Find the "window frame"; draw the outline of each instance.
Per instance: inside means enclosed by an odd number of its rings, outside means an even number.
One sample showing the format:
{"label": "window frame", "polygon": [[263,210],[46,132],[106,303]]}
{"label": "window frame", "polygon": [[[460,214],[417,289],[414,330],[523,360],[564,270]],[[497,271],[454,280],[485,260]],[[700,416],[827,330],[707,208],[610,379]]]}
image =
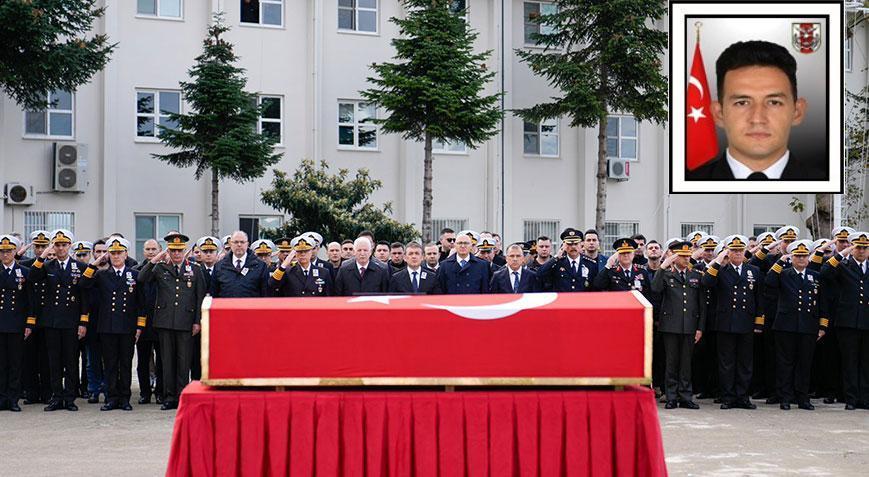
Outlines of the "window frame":
{"label": "window frame", "polygon": [[[183,230],[183,213],[177,212],[133,212],[133,244],[135,255],[135,259],[140,260],[142,251],[140,247],[140,241],[142,248],[146,240],[155,239],[161,245],[162,249],[166,250],[166,244],[163,238],[169,231],[163,233],[159,230],[161,217],[178,217],[178,230]],[[154,220],[154,225],[155,237],[150,237],[143,239],[139,238],[137,223],[138,217],[152,217]]]}
{"label": "window frame", "polygon": [[[340,0],[336,4],[336,13],[340,14],[341,10],[349,10],[353,12],[354,28],[340,28],[340,15],[336,20],[336,29],[338,33],[374,36],[379,36],[380,32],[379,28],[381,0],[375,0],[375,8],[357,6],[359,0],[352,0],[354,7],[344,7],[340,5]],[[368,12],[375,11],[375,31],[362,31],[358,29],[359,21],[359,10]]]}
{"label": "window frame", "polygon": [[[611,151],[607,147],[607,159],[622,160],[632,162],[640,162],[640,149],[639,145],[640,137],[640,122],[633,115],[627,114],[611,114],[607,116],[607,120],[614,118],[618,119],[618,131],[617,136],[612,136],[606,135],[604,140],[609,140],[610,138],[614,138],[618,141],[619,147],[619,156],[611,155]],[[633,139],[635,142],[635,157],[633,158],[621,157],[621,141],[624,139]],[[627,136],[622,134],[622,118],[629,118],[633,119],[636,125],[636,136]]]}
{"label": "window frame", "polygon": [[[64,228],[75,233],[75,225],[76,211],[52,211],[26,210],[24,213],[24,232],[21,237],[28,241],[31,233],[37,230],[45,230],[49,232],[57,228]],[[59,217],[65,216],[71,220],[60,227],[48,226],[48,220],[45,220],[51,215]],[[39,218],[40,222],[35,222],[33,218]]]}
{"label": "window frame", "polygon": [[[279,219],[278,227],[283,227],[286,218],[282,215],[274,214],[238,214],[238,230],[241,230],[248,234],[249,244],[261,238],[260,235],[263,229],[261,225],[262,219],[270,219],[274,218]],[[243,219],[256,220],[256,237],[252,236],[248,231],[243,229],[241,225],[241,220]]]}
{"label": "window frame", "polygon": [[[612,243],[623,237],[629,237],[638,233],[640,228],[640,222],[632,220],[609,220],[604,222],[604,229],[599,237],[600,245],[600,251],[606,255],[611,255],[614,251],[611,247]],[[609,234],[607,228],[610,225],[617,225],[619,230],[616,235]],[[632,227],[633,231],[629,233],[622,233],[622,226]]]}
{"label": "window frame", "polygon": [[853,66],[853,35],[848,37],[846,31],[846,36],[843,48],[844,68],[844,72],[852,72]]}
{"label": "window frame", "polygon": [[522,5],[523,33],[522,31],[523,46],[526,48],[533,48],[544,49],[547,47],[538,43],[529,43],[527,39],[526,26],[533,25],[537,27],[537,33],[543,33],[544,28],[550,29],[553,28],[534,23],[527,23],[525,15],[525,4],[538,4],[538,15],[543,14],[543,5],[546,5],[557,8],[557,4],[551,1],[529,0],[523,0]]}
{"label": "window frame", "polygon": [[[539,237],[544,235],[551,238],[554,244],[559,237],[561,228],[559,219],[523,219],[523,235],[524,241],[535,240]],[[538,231],[532,234],[533,238],[529,236],[529,229],[535,229]],[[547,227],[551,228],[551,233],[542,229],[547,228]]]}
{"label": "window frame", "polygon": [[710,235],[714,235],[714,230],[715,222],[680,222],[680,237],[686,237],[692,232],[696,230],[702,230],[706,233]]}
{"label": "window frame", "polygon": [[[76,98],[75,92],[69,92],[71,99],[71,110],[53,108],[51,104],[47,105],[46,109],[38,111],[31,111],[23,110],[22,118],[23,122],[22,127],[22,137],[26,139],[51,140],[75,140],[76,136]],[[71,114],[71,133],[69,136],[61,135],[51,135],[51,112],[58,114]],[[43,111],[45,115],[45,134],[31,133],[27,132],[27,113],[38,113]],[[53,91],[46,91],[46,100],[50,99],[50,96]]]}
{"label": "window frame", "polygon": [[[432,154],[444,155],[465,156],[469,155],[469,150],[468,145],[461,141],[460,140],[458,144],[454,144],[450,141],[446,141],[432,140]],[[448,145],[457,145],[462,144],[462,151],[448,149]]]}
{"label": "window frame", "polygon": [[261,107],[263,98],[278,99],[279,103],[279,119],[265,118],[260,114],[257,120],[257,133],[262,135],[262,126],[263,122],[270,123],[277,123],[279,126],[279,133],[278,142],[274,143],[274,147],[284,147],[283,138],[283,131],[284,106],[283,95],[263,94],[257,94],[257,105]]}
{"label": "window frame", "polygon": [[[780,228],[785,226],[785,224],[776,224],[763,223],[759,224],[752,224],[752,231],[753,231],[752,235],[757,236],[765,232],[774,232]],[[757,231],[760,230],[760,232]]]}
{"label": "window frame", "polygon": [[432,218],[432,232],[433,236],[430,241],[439,244],[439,239],[440,231],[444,228],[450,228],[454,230],[456,234],[463,230],[469,230],[469,218]]}
{"label": "window frame", "polygon": [[177,0],[179,3],[179,17],[160,15],[160,3],[167,0],[155,0],[155,14],[142,13],[138,11],[138,1],[136,7],[136,12],[135,17],[137,18],[153,20],[184,21],[185,9],[184,0]]}
{"label": "window frame", "polygon": [[[373,123],[360,123],[358,119],[359,115],[360,105],[369,103],[363,100],[338,99],[337,103],[336,118],[336,144],[338,150],[343,150],[373,152],[380,152],[380,126]],[[375,147],[363,147],[359,146],[359,127],[373,127],[375,130]],[[354,139],[354,145],[342,145],[340,142],[340,135],[341,127],[347,127],[353,125]],[[340,109],[342,104],[353,104],[353,123],[340,122]],[[378,108],[375,107],[373,118],[377,120],[378,114]]]}
{"label": "window frame", "polygon": [[[559,118],[551,118],[538,123],[534,123],[523,120],[522,135],[522,140],[523,156],[527,157],[550,158],[560,158],[560,123]],[[525,130],[525,124],[536,124],[536,135],[538,139],[537,143],[538,147],[536,153],[525,151],[525,134],[531,134]],[[556,137],[557,151],[555,155],[543,154],[542,142],[543,136]],[[555,131],[554,133],[545,133],[542,131],[543,125],[548,121],[554,121]]]}
{"label": "window frame", "polygon": [[[134,124],[134,141],[144,143],[161,143],[158,126],[160,117],[169,117],[161,114],[160,103],[160,93],[177,93],[179,96],[178,110],[180,114],[184,114],[184,100],[182,90],[168,89],[140,88],[135,88],[134,115],[135,119]],[[154,94],[154,113],[140,113],[138,110],[138,97],[139,93]],[[138,133],[138,119],[141,115],[154,118],[154,136],[140,136]]]}
{"label": "window frame", "polygon": [[[285,29],[286,2],[291,0],[253,0],[258,2],[259,6],[258,13],[258,22],[246,22],[241,20],[241,7],[239,10],[239,26],[244,27],[262,28],[281,29]],[[280,5],[281,9],[280,17],[281,21],[280,24],[267,24],[263,23],[263,17],[264,11],[263,4]]]}

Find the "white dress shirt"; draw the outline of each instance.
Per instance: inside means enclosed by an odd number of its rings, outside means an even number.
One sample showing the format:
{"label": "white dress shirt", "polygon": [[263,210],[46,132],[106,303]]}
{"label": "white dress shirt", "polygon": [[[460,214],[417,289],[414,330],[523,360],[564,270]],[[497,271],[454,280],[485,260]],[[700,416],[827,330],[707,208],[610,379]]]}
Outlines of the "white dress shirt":
{"label": "white dress shirt", "polygon": [[770,179],[780,179],[783,172],[789,160],[789,150],[786,150],[782,157],[770,166],[762,171],[754,171],[735,159],[730,153],[729,148],[728,147],[726,154],[726,159],[735,179],[745,179],[754,172],[762,172]]}

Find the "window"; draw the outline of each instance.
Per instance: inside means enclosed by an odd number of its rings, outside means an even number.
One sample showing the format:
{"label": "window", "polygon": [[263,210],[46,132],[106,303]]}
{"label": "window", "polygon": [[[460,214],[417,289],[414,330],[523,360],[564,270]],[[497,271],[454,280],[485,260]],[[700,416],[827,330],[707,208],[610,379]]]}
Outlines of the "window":
{"label": "window", "polygon": [[639,233],[639,222],[621,221],[605,222],[605,228],[603,237],[599,237],[601,242],[601,248],[604,253],[609,255],[614,251],[611,247],[614,242],[620,238],[629,237]]}
{"label": "window", "polygon": [[523,241],[535,240],[541,236],[547,236],[554,240],[558,238],[560,234],[560,222],[557,220],[525,220],[523,223]]}
{"label": "window", "polygon": [[347,30],[361,32],[377,33],[377,0],[338,0],[338,26],[339,30]]}
{"label": "window", "polygon": [[[135,214],[135,257],[140,259],[143,255],[143,247],[145,242],[151,239],[155,239],[165,248],[165,242],[161,239],[171,231],[179,231],[181,228],[181,214]],[[196,240],[196,238],[191,237],[191,240]]]}
{"label": "window", "polygon": [[141,138],[157,138],[161,134],[157,124],[170,129],[178,129],[178,123],[169,119],[169,113],[180,113],[181,93],[177,91],[136,90],[136,137]]}
{"label": "window", "polygon": [[441,230],[445,228],[449,228],[453,230],[457,233],[468,228],[468,219],[448,218],[442,218],[438,219],[432,219],[432,233],[433,237],[429,237],[427,240],[437,242],[439,239]]}
{"label": "window", "polygon": [[691,233],[697,230],[699,230],[709,235],[713,234],[714,223],[703,222],[705,223],[680,223],[680,237],[687,237]]}
{"label": "window", "polygon": [[355,149],[377,149],[377,127],[369,121],[376,118],[376,109],[373,105],[361,102],[342,102],[338,104],[338,148]]}
{"label": "window", "polygon": [[753,227],[753,231],[752,235],[757,236],[762,233],[767,232],[774,232],[780,228],[784,226],[784,224],[754,224]]}
{"label": "window", "polygon": [[241,23],[271,26],[283,26],[283,0],[240,0],[241,19]]}
{"label": "window", "polygon": [[444,154],[467,154],[467,147],[465,143],[461,141],[448,141],[434,140],[432,146],[433,153]]}
{"label": "window", "polygon": [[853,36],[848,36],[844,43],[844,67],[845,71],[849,72],[852,70],[853,54]]}
{"label": "window", "polygon": [[33,231],[40,230],[45,230],[49,232],[61,228],[66,229],[74,233],[75,231],[75,212],[58,212],[36,211],[25,211],[24,216],[24,232],[23,236],[27,241]]}
{"label": "window", "polygon": [[537,23],[537,19],[542,15],[550,15],[557,12],[557,5],[550,3],[534,2],[526,1],[524,4],[524,43],[527,45],[536,45],[537,41],[531,36],[535,34],[552,34],[553,28],[549,26]]}
{"label": "window", "polygon": [[258,96],[259,105],[263,105],[263,109],[258,124],[257,129],[259,133],[270,135],[275,138],[277,145],[282,145],[282,98],[278,96]]}
{"label": "window", "polygon": [[74,95],[67,91],[57,91],[47,93],[47,110],[25,112],[25,136],[44,136],[48,138],[74,138]]}
{"label": "window", "polygon": [[523,147],[525,155],[535,155],[549,157],[558,157],[559,153],[559,144],[558,119],[548,119],[540,123],[524,122]]}
{"label": "window", "polygon": [[171,18],[175,18],[178,19],[182,17],[182,0],[137,0],[137,15]]}
{"label": "window", "polygon": [[260,234],[263,230],[280,228],[283,224],[283,216],[239,216],[239,230],[244,231],[248,236],[250,243],[260,239]]}
{"label": "window", "polygon": [[633,116],[609,116],[607,121],[606,138],[607,157],[610,158],[630,160],[637,160],[637,149],[638,137],[637,122]]}

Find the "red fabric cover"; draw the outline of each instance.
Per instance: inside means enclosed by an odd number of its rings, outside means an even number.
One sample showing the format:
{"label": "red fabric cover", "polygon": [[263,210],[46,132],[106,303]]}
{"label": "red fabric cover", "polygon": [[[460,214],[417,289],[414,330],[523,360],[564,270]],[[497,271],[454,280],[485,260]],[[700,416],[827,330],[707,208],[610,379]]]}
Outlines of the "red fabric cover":
{"label": "red fabric cover", "polygon": [[204,476],[227,475],[256,476],[497,476],[538,477],[557,476],[666,476],[662,442],[653,391],[639,387],[628,387],[624,391],[592,390],[569,391],[521,390],[435,392],[375,391],[288,391],[218,390],[194,382],[185,389],[177,414],[167,476]]}
{"label": "red fabric cover", "polygon": [[430,306],[497,306],[520,299],[521,295],[439,296],[332,298],[215,299],[209,314],[207,337],[209,352],[206,379],[278,378],[439,377],[570,377],[644,378],[645,307],[629,292],[550,294],[528,294],[536,299],[547,296],[554,301],[542,306],[518,309],[511,315],[496,319],[469,319],[447,310]]}

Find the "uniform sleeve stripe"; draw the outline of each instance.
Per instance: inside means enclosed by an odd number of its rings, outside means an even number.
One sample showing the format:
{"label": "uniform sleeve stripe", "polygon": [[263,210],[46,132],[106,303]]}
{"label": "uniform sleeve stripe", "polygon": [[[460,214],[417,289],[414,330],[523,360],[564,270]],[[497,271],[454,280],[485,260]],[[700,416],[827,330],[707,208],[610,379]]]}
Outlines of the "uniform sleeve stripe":
{"label": "uniform sleeve stripe", "polygon": [[816,253],[812,256],[811,261],[814,263],[822,263],[823,259],[821,254]]}
{"label": "uniform sleeve stripe", "polygon": [[777,263],[773,265],[771,269],[776,273],[781,273],[782,269],[783,270],[782,266],[778,263]]}
{"label": "uniform sleeve stripe", "polygon": [[765,319],[765,317],[763,316],[758,316],[757,318],[756,316],[754,321],[755,325],[764,325]]}
{"label": "uniform sleeve stripe", "polygon": [[84,277],[88,278],[92,278],[94,274],[96,269],[92,266],[94,265],[89,265],[88,267],[83,274]]}
{"label": "uniform sleeve stripe", "polygon": [[32,316],[31,317],[27,317],[26,324],[29,325],[36,325],[36,318]]}
{"label": "uniform sleeve stripe", "polygon": [[44,263],[41,257],[35,260],[33,264],[33,267],[38,268],[42,268],[44,264]]}
{"label": "uniform sleeve stripe", "polygon": [[272,273],[272,278],[277,281],[281,281],[285,273],[282,269],[278,268]]}
{"label": "uniform sleeve stripe", "polygon": [[146,318],[145,316],[142,316],[138,317],[138,326],[141,327],[145,327],[146,325]]}
{"label": "uniform sleeve stripe", "polygon": [[758,259],[762,260],[766,258],[767,256],[767,252],[762,249],[761,249],[757,251],[755,255]]}
{"label": "uniform sleeve stripe", "polygon": [[839,263],[839,260],[836,259],[835,256],[829,259],[827,263],[828,263],[833,267],[837,267]]}
{"label": "uniform sleeve stripe", "polygon": [[88,314],[84,314],[80,316],[80,321],[84,323],[88,323],[89,321],[89,316]]}
{"label": "uniform sleeve stripe", "polygon": [[710,275],[714,277],[717,276],[718,272],[718,269],[715,267],[710,267],[707,271]]}
{"label": "uniform sleeve stripe", "polygon": [[820,318],[819,323],[821,327],[826,328],[829,326],[829,319],[825,318]]}

